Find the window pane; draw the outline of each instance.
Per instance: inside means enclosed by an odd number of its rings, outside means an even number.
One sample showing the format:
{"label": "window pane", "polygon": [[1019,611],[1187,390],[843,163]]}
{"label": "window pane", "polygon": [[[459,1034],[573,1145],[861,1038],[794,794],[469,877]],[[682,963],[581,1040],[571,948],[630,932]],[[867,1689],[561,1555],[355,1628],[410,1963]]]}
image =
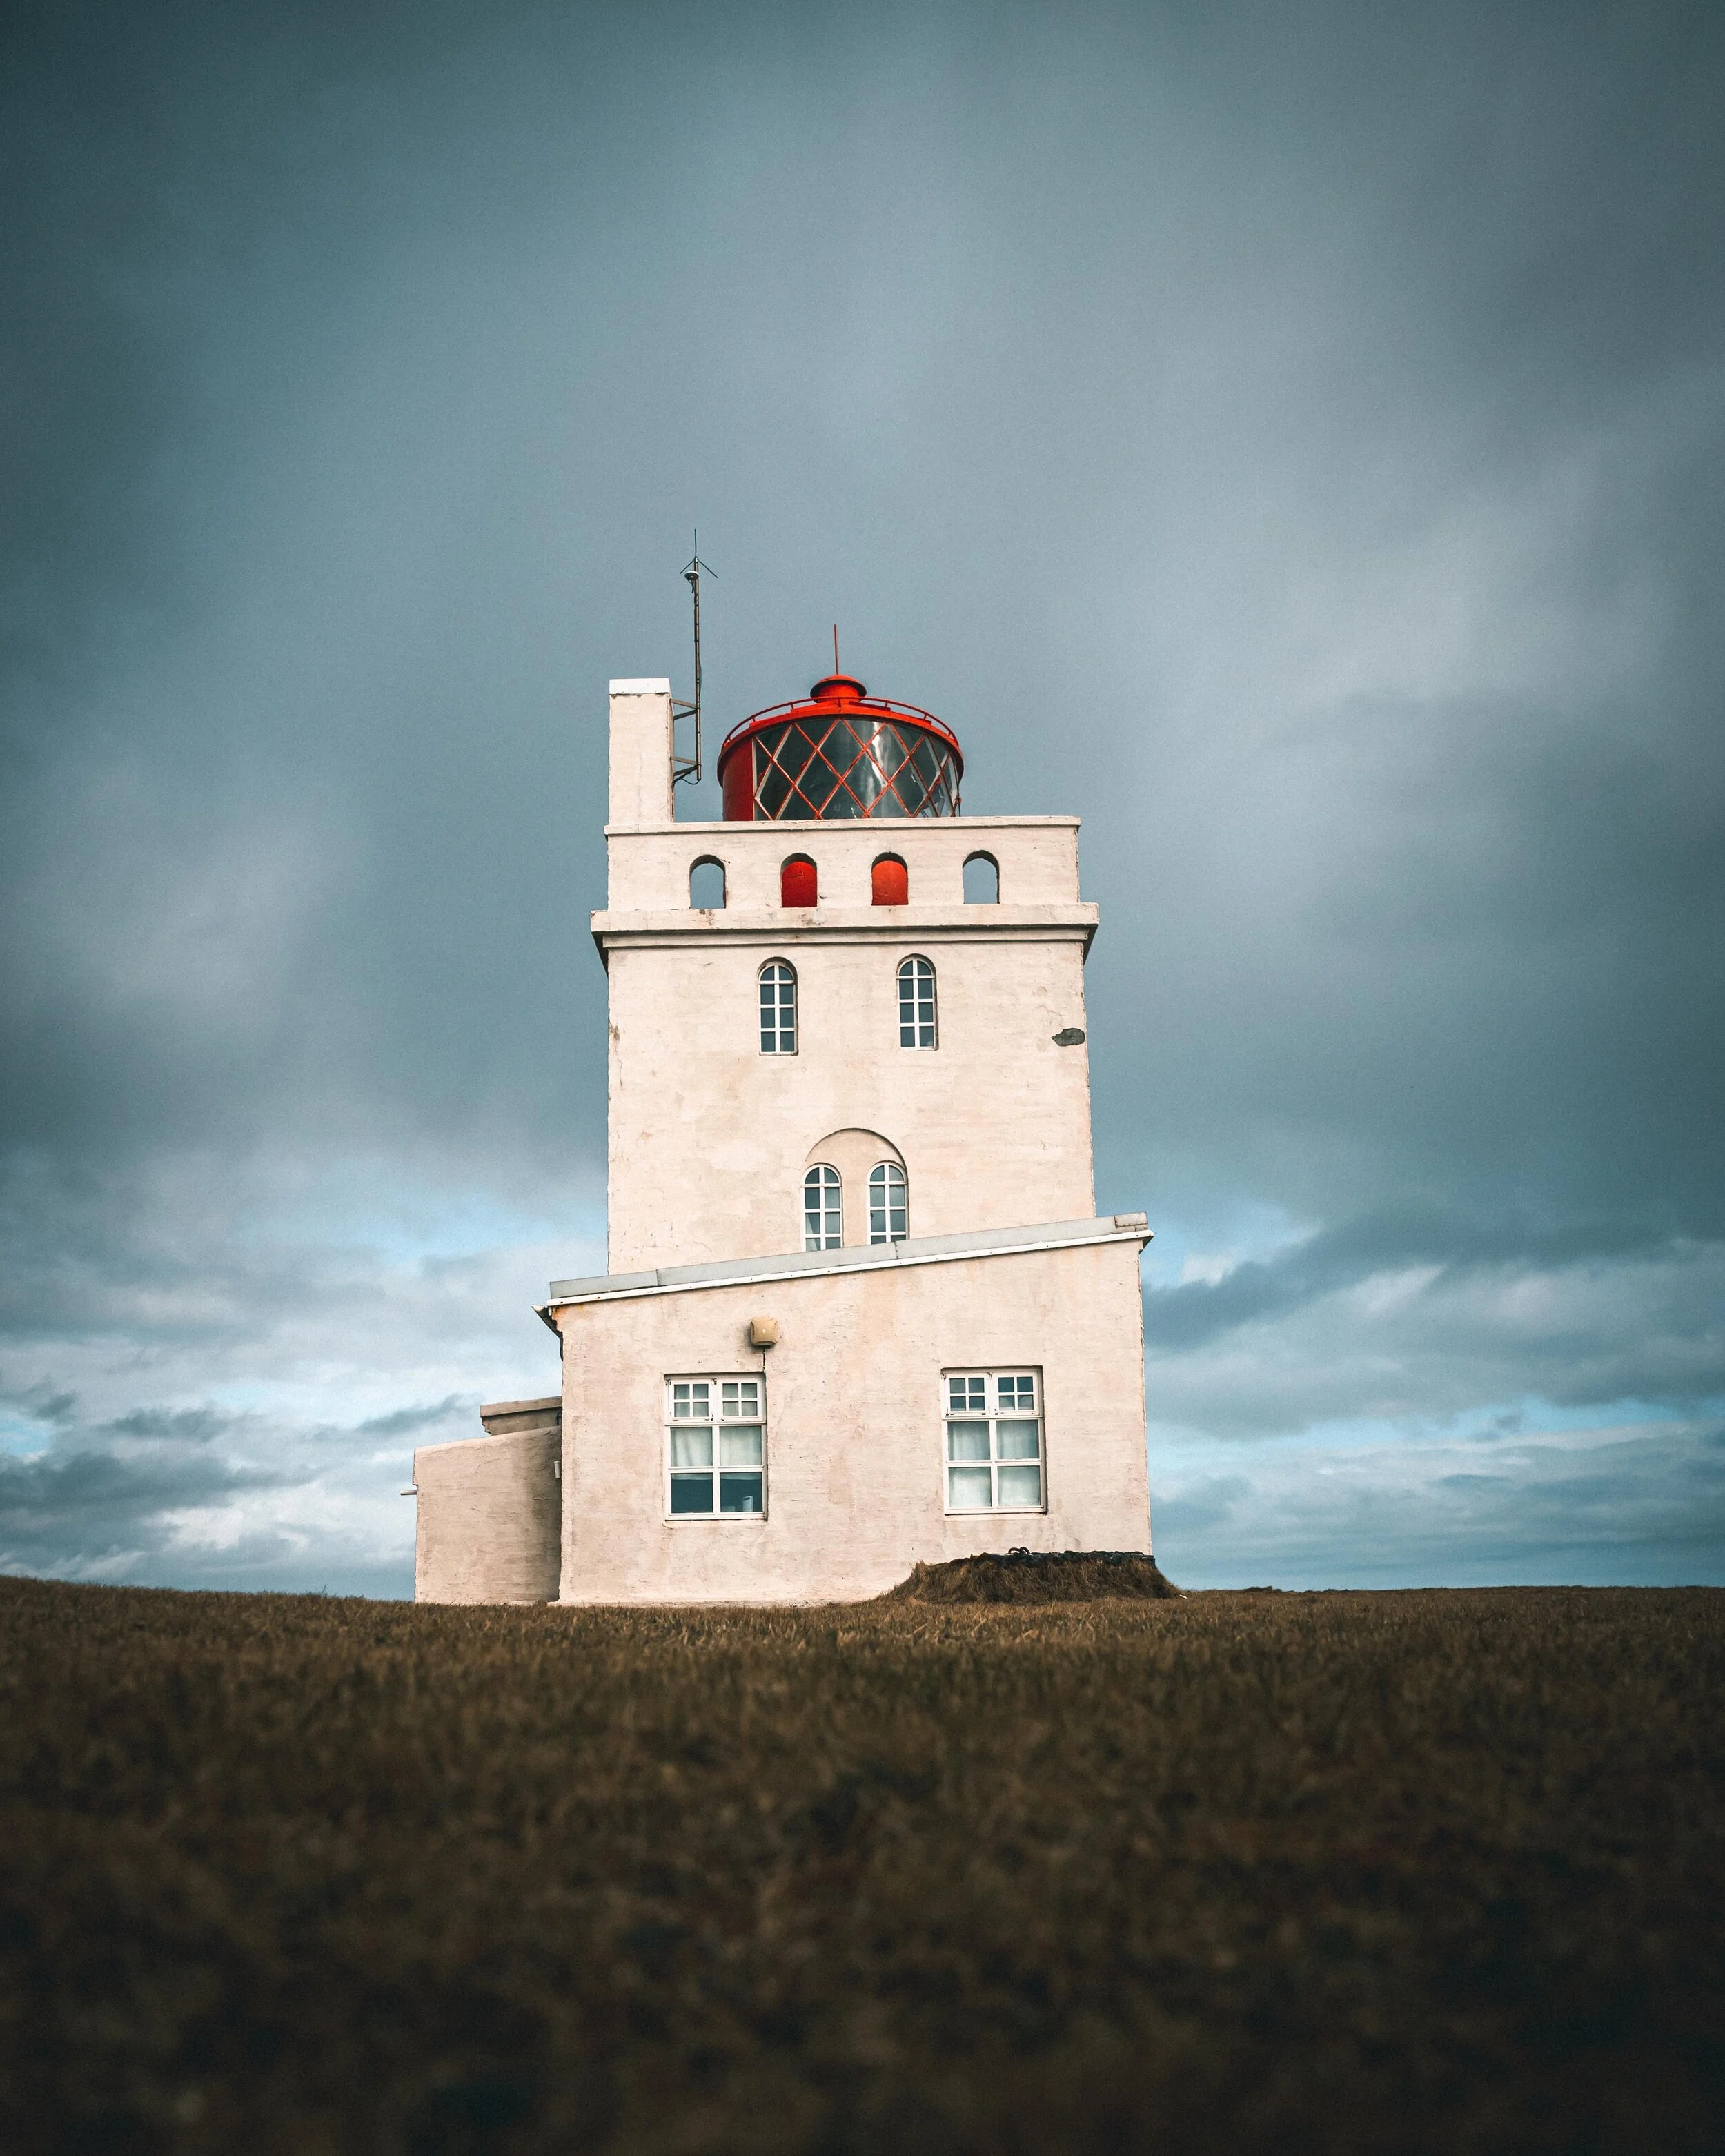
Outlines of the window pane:
{"label": "window pane", "polygon": [[762,970],[759,983],[761,1049],[764,1054],[795,1054],[795,979],[788,965],[776,961]]}
{"label": "window pane", "polygon": [[958,1377],[949,1379],[949,1397],[952,1413],[961,1414],[981,1414],[984,1409],[984,1379],[980,1377]]}
{"label": "window pane", "polygon": [[949,1507],[955,1509],[988,1509],[991,1504],[990,1471],[988,1468],[957,1467],[948,1468]]}
{"label": "window pane", "polygon": [[1039,1455],[1037,1421],[1032,1420],[1003,1420],[998,1423],[999,1441],[998,1457],[1003,1460],[1035,1460]]}
{"label": "window pane", "polygon": [[997,1380],[999,1404],[1002,1412],[1011,1412],[1014,1408],[1029,1413],[1034,1406],[1034,1379],[1029,1375],[1004,1375]]}
{"label": "window pane", "polygon": [[1040,1508],[1041,1502],[1040,1469],[1037,1466],[1014,1466],[999,1468],[999,1503],[1004,1507]]}
{"label": "window pane", "polygon": [[948,1422],[947,1430],[948,1458],[956,1460],[987,1460],[988,1457],[988,1426],[986,1421]]}
{"label": "window pane", "polygon": [[758,1427],[725,1425],[720,1432],[720,1461],[722,1467],[759,1466],[762,1463],[762,1432]]}
{"label": "window pane", "polygon": [[699,1475],[673,1475],[670,1482],[670,1508],[672,1514],[711,1514],[713,1511],[712,1476],[709,1474]]}
{"label": "window pane", "polygon": [[722,1413],[726,1419],[739,1417],[746,1419],[756,1417],[759,1414],[758,1384],[757,1380],[725,1381],[722,1389]]}
{"label": "window pane", "polygon": [[708,1424],[673,1425],[671,1435],[671,1465],[678,1467],[711,1466],[712,1463],[712,1431]]}
{"label": "window pane", "polygon": [[719,1478],[721,1492],[720,1510],[725,1513],[761,1513],[763,1510],[763,1476],[757,1473],[722,1473]]}

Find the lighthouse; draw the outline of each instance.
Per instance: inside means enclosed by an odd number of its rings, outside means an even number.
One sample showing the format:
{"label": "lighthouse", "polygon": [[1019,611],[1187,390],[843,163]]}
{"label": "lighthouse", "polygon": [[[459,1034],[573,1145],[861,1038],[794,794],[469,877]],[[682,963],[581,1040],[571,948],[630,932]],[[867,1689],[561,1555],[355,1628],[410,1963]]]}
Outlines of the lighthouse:
{"label": "lighthouse", "polygon": [[1144,1550],[1150,1546],[1138,1257],[1150,1235],[1142,1214],[1098,1214],[1094,1196],[1084,967],[1099,916],[1080,896],[1076,817],[963,815],[962,747],[941,720],[835,670],[799,700],[754,713],[721,747],[721,822],[675,820],[673,699],[664,678],[610,683],[607,903],[590,925],[608,978],[608,1272],[552,1281],[540,1315],[558,1337],[562,1381],[556,1395],[483,1409],[485,1437],[417,1453],[418,1599],[611,1604],[834,1602],[878,1594],[923,1563],[1002,1550]]}

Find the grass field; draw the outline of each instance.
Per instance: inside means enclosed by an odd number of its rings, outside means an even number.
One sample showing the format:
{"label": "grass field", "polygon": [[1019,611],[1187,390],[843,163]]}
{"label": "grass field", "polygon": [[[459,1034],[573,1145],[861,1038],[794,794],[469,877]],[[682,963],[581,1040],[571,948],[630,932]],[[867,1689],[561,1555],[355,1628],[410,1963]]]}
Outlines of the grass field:
{"label": "grass field", "polygon": [[896,1603],[818,1612],[459,1611],[331,1599],[176,1594],[0,1580],[0,2142],[8,2151],[438,2156],[524,2151],[1182,2156],[1213,2151],[1717,2151],[1725,2141],[1725,1592],[1537,1590],[1193,1598],[983,1608]]}

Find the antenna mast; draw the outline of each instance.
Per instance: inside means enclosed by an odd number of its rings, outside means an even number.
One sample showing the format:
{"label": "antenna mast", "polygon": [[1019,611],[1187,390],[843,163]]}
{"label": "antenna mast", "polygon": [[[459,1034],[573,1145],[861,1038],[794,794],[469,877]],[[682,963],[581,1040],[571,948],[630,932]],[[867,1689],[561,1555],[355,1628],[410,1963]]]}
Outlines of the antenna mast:
{"label": "antenna mast", "polygon": [[[691,590],[693,614],[694,696],[692,702],[672,701],[673,743],[671,762],[671,783],[699,783],[702,776],[701,608],[701,576],[715,573],[699,558],[697,530],[695,535],[695,552],[683,574]],[[691,716],[694,721],[693,756],[679,756],[675,745],[675,721]]]}

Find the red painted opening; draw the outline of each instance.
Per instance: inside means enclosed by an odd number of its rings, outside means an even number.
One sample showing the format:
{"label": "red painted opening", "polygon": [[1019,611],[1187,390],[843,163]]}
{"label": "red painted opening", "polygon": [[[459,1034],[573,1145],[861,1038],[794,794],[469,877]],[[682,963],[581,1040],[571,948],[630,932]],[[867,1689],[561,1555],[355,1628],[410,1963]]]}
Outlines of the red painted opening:
{"label": "red painted opening", "polygon": [[818,880],[815,864],[805,856],[793,856],[783,864],[781,874],[781,904],[785,906],[813,907],[818,904]]}
{"label": "red painted opening", "polygon": [[906,865],[896,857],[882,856],[873,863],[871,879],[873,904],[876,906],[901,906],[908,903],[908,880]]}

